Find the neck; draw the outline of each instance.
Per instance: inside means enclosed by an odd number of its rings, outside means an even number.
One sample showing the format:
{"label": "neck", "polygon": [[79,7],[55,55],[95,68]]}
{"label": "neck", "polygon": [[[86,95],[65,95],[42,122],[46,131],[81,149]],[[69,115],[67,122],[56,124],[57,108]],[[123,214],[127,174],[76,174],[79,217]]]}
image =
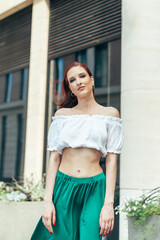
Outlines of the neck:
{"label": "neck", "polygon": [[93,94],[84,98],[80,98],[80,100],[78,97],[78,103],[76,107],[77,110],[82,111],[88,113],[86,112],[90,112],[95,109],[95,106],[97,106],[97,103],[94,98]]}

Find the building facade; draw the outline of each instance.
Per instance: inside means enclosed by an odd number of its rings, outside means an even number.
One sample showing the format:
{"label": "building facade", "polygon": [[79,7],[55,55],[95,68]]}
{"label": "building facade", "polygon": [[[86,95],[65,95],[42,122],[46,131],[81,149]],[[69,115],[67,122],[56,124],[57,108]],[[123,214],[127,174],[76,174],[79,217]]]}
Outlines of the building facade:
{"label": "building facade", "polygon": [[[140,189],[150,189],[157,186],[159,179],[159,147],[160,139],[159,135],[160,129],[159,124],[160,114],[158,110],[160,105],[159,80],[160,74],[159,70],[160,56],[159,52],[160,48],[159,44],[160,32],[158,27],[160,22],[159,12],[160,8],[160,3],[156,0],[152,2],[142,0],[140,4],[138,1],[102,0],[91,1],[65,0],[28,0],[0,1],[1,5],[0,16],[0,136],[0,180],[9,181],[14,177],[18,180],[33,173],[40,179],[46,171],[50,153],[46,151],[47,145],[47,134],[51,119],[57,108],[53,101],[53,85],[56,80],[62,81],[64,71],[68,64],[75,60],[88,65],[92,72],[95,80],[95,97],[97,102],[104,106],[112,106],[118,109],[123,120],[124,134],[124,145],[121,154],[118,158],[118,166],[116,188],[117,194],[122,202],[124,196],[138,194]],[[127,240],[127,228],[123,228],[125,221],[121,216],[119,228],[119,218],[115,215],[115,230],[110,238],[116,240],[120,239]],[[105,172],[105,159],[101,158],[100,163]],[[61,82],[57,87],[61,94]],[[149,163],[152,158],[153,166]],[[119,203],[118,196],[115,204]]]}

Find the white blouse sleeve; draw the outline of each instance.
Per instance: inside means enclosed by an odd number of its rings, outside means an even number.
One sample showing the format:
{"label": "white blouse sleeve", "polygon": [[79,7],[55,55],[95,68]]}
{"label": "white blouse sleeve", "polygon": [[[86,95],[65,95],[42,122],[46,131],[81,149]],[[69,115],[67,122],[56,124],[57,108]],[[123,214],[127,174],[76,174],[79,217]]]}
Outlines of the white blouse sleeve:
{"label": "white blouse sleeve", "polygon": [[58,126],[56,119],[52,118],[52,121],[49,128],[48,135],[48,145],[47,150],[50,151],[57,151],[57,145],[59,137],[59,133]]}
{"label": "white blouse sleeve", "polygon": [[108,134],[107,141],[106,150],[107,148],[107,154],[108,152],[120,154],[121,152],[122,147],[124,142],[124,133],[122,123],[122,119],[118,119],[112,120],[108,123],[107,134]]}

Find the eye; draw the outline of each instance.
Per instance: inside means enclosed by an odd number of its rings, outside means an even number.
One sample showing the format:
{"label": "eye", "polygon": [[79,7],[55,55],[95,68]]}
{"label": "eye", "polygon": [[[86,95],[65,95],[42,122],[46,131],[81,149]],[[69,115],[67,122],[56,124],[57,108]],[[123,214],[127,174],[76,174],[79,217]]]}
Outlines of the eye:
{"label": "eye", "polygon": [[75,80],[73,79],[71,80],[69,81],[72,82]]}
{"label": "eye", "polygon": [[81,75],[81,77],[85,77],[85,75]]}

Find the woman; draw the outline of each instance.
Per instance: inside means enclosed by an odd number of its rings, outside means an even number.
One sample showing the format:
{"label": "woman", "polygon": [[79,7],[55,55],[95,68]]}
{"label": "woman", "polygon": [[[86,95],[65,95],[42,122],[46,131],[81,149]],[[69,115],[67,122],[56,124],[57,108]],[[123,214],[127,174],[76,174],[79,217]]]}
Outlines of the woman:
{"label": "woman", "polygon": [[[59,104],[60,107],[52,118],[52,122],[49,129],[48,138],[48,146],[47,150],[51,151],[50,159],[47,173],[43,215],[40,219],[32,235],[31,240],[53,239],[60,240],[93,240],[102,239],[102,235],[104,236],[113,231],[114,223],[114,196],[117,168],[117,155],[121,153],[121,149],[123,145],[123,135],[122,120],[117,109],[113,107],[103,107],[95,101],[94,94],[94,79],[92,74],[86,65],[76,62],[72,62],[66,70],[62,84],[63,101]],[[106,157],[106,177],[99,164],[101,156]]]}

